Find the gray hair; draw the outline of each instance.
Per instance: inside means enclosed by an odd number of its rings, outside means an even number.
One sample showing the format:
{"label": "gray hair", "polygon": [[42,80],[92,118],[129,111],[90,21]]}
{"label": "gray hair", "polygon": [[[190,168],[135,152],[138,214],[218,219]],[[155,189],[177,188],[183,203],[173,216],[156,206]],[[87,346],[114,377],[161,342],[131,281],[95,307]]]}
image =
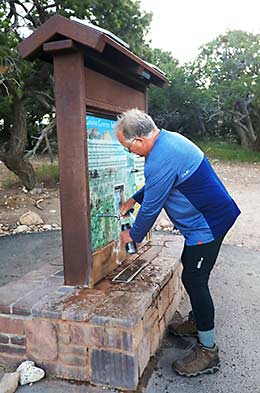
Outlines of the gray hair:
{"label": "gray hair", "polygon": [[126,140],[130,140],[138,136],[143,136],[147,137],[153,131],[157,128],[152,118],[148,114],[136,108],[127,111],[118,116],[118,120],[115,127],[115,132],[121,130]]}

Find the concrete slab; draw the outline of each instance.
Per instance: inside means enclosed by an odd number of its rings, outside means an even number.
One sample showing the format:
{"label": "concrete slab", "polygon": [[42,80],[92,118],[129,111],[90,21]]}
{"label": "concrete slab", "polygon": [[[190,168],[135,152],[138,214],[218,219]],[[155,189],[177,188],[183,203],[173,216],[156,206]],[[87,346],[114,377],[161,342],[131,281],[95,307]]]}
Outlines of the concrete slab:
{"label": "concrete slab", "polygon": [[[95,387],[88,384],[77,384],[59,380],[46,380],[46,379],[31,385],[19,386],[15,393],[63,393],[67,392],[74,393],[119,393],[118,390],[113,389],[109,389],[105,387]],[[3,373],[0,372],[0,380],[1,380]]]}
{"label": "concrete slab", "polygon": [[1,236],[0,239],[0,286],[20,277],[33,270],[37,270],[43,265],[47,263],[59,266],[62,266],[62,254],[61,231],[57,230],[39,233],[18,234],[11,236]]}

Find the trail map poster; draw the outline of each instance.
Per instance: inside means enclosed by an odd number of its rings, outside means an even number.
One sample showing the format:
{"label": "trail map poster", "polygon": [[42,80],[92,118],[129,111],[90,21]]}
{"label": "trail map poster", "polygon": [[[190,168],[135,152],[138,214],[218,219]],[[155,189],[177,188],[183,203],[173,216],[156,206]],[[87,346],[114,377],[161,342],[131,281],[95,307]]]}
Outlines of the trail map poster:
{"label": "trail map poster", "polygon": [[88,157],[90,188],[91,212],[91,221],[92,249],[94,250],[103,246],[114,240],[119,236],[121,229],[121,222],[115,218],[111,217],[101,217],[105,213],[112,213],[119,214],[119,206],[144,184],[143,170],[144,166],[144,159],[133,154],[126,152],[118,141],[114,132],[115,120],[108,119],[91,115],[87,115],[86,119],[88,144]]}

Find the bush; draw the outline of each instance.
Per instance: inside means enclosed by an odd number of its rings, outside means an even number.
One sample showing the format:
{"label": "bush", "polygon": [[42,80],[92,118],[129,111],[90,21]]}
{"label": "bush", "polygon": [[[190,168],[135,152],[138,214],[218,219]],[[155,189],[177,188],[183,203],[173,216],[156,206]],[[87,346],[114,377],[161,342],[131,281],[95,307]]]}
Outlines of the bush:
{"label": "bush", "polygon": [[220,140],[196,140],[195,143],[204,151],[205,155],[211,159],[216,159],[224,161],[247,162],[260,162],[260,152],[256,152],[250,151],[244,149],[239,145],[235,143],[228,142]]}
{"label": "bush", "polygon": [[54,164],[46,165],[48,164],[42,164],[35,170],[37,178],[39,183],[43,183],[45,187],[46,186],[56,186],[59,181],[59,170],[58,165]]}

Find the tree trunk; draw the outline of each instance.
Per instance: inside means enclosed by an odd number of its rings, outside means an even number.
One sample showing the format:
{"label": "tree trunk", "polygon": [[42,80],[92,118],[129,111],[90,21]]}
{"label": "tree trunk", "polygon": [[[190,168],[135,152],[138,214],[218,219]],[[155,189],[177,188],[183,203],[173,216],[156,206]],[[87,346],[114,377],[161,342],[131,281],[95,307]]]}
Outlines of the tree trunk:
{"label": "tree trunk", "polygon": [[240,111],[242,114],[244,119],[243,122],[245,125],[248,131],[248,136],[252,143],[254,143],[256,139],[256,135],[255,132],[248,109],[246,102],[243,101],[239,103]]}
{"label": "tree trunk", "polygon": [[197,117],[199,129],[199,132],[202,137],[205,137],[207,135],[207,131],[203,117],[200,113],[199,113]]}
{"label": "tree trunk", "polygon": [[238,123],[234,122],[234,125],[240,141],[241,146],[245,147],[246,149],[250,149],[251,143],[249,140],[248,135],[245,130],[244,127],[240,126]]}
{"label": "tree trunk", "polygon": [[12,109],[14,117],[14,121],[11,129],[11,133],[9,141],[1,147],[0,154],[0,158],[9,170],[15,173],[19,178],[24,186],[29,190],[33,189],[36,186],[37,182],[36,176],[33,167],[29,161],[24,158],[24,154],[27,141],[27,134],[26,113],[22,99],[14,94],[12,104]]}
{"label": "tree trunk", "polygon": [[2,161],[10,171],[14,172],[22,182],[22,183],[26,188],[27,190],[31,190],[36,186],[37,182],[36,176],[33,167],[30,162],[22,157],[11,156],[7,155]]}
{"label": "tree trunk", "polygon": [[235,109],[239,112],[240,116],[238,118],[237,114],[233,117],[232,121],[235,126],[235,128],[239,137],[241,145],[249,150],[255,150],[256,138],[257,140],[256,132],[253,126],[253,123],[251,119],[250,114],[248,110],[247,105],[244,101],[238,103]]}
{"label": "tree trunk", "polygon": [[260,151],[260,132],[258,132],[256,140],[254,146],[254,151]]}

